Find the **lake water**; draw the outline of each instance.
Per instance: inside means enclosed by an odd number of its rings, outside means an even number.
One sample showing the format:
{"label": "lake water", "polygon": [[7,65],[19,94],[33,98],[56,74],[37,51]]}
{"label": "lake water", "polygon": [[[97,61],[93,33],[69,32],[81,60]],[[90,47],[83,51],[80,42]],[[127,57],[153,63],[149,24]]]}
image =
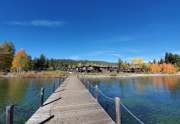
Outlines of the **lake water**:
{"label": "lake water", "polygon": [[[169,76],[167,77],[141,77],[135,78],[113,79],[89,79],[89,80],[93,85],[97,84],[102,92],[109,97],[113,98],[117,96],[121,98],[121,102],[129,108],[132,113],[133,113],[146,124],[180,124],[180,77],[174,76]],[[99,100],[100,102],[113,119],[115,118],[114,110],[115,106],[113,102],[109,100],[102,95],[100,93]],[[137,122],[136,120],[121,107],[122,121],[125,124],[136,124]],[[94,92],[91,87],[91,91],[94,95]]]}
{"label": "lake water", "polygon": [[[121,98],[122,103],[127,106],[127,108],[139,118],[146,124],[180,124],[180,77],[174,76],[167,77],[143,77],[135,78],[113,79],[88,79],[94,86],[97,84],[102,92],[109,97],[113,98],[117,96]],[[11,79],[4,78],[0,78],[0,124],[5,124],[5,107],[11,104],[15,104],[14,123],[17,124],[22,124],[36,111],[40,104],[40,91],[41,87],[44,87],[46,92],[45,97],[46,99],[53,91],[54,86],[52,82],[56,83],[57,88],[59,79],[44,79],[38,78],[34,79],[28,78],[21,79],[9,78]],[[110,115],[114,120],[115,116],[115,107],[114,102],[106,98],[100,94],[99,97],[99,101],[104,108]],[[126,111],[121,107],[122,120],[123,124],[138,124],[136,120]],[[94,94],[94,89],[90,88],[91,93]]]}
{"label": "lake water", "polygon": [[55,87],[58,87],[59,83],[59,79],[53,78],[49,79],[37,78],[13,78],[0,78],[0,124],[5,124],[5,108],[6,106],[11,104],[15,104],[14,115],[14,123],[17,124],[22,124],[39,108],[40,104],[40,90],[43,86],[45,89],[45,99],[47,99],[49,95],[53,92],[54,84],[55,82]]}

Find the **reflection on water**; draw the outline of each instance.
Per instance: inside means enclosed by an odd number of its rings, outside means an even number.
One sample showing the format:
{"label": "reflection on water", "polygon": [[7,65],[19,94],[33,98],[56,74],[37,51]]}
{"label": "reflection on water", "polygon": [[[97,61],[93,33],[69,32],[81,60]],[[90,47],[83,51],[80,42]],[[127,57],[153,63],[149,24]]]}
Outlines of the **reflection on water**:
{"label": "reflection on water", "polygon": [[45,89],[45,100],[53,91],[54,83],[56,83],[56,87],[58,86],[59,80],[57,79],[53,79],[29,78],[0,78],[0,124],[4,124],[5,122],[5,108],[6,106],[11,104],[15,104],[14,121],[15,124],[19,124],[23,123],[36,111],[40,104],[40,90],[43,86]]}
{"label": "reflection on water", "polygon": [[[124,104],[143,121],[148,124],[156,124],[154,123],[162,124],[166,123],[167,124],[179,124],[180,122],[180,77],[176,76],[169,76],[165,77],[143,77],[135,78],[113,79],[109,79],[103,80],[97,79],[91,80],[94,84],[98,84],[100,89],[108,96],[112,97],[119,96]],[[126,123],[134,123],[131,118],[131,117],[127,115],[128,114],[123,111],[122,110],[123,120]],[[108,102],[104,102],[103,104],[108,104]],[[111,115],[114,112],[110,112]]]}
{"label": "reflection on water", "polygon": [[[15,103],[19,101],[23,96],[26,90],[28,83],[25,83],[25,80],[9,79],[0,79],[0,105],[1,107],[9,103]],[[11,82],[13,83],[10,83]]]}

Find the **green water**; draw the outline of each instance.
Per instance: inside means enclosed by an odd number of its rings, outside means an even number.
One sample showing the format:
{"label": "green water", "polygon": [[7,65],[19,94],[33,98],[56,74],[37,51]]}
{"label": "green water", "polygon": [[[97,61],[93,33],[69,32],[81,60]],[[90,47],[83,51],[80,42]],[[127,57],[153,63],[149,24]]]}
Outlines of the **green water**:
{"label": "green water", "polygon": [[[148,77],[116,79],[98,79],[90,80],[94,86],[96,83],[102,91],[108,96],[112,98],[119,96],[121,99],[122,103],[126,105],[132,112],[146,124],[180,124],[180,77],[174,76],[170,76],[168,77]],[[46,99],[53,91],[53,81],[58,85],[58,79],[48,79],[34,78],[36,79],[29,78],[19,79],[13,78],[7,79],[9,78],[0,78],[0,124],[5,124],[5,107],[11,104],[15,104],[14,121],[15,124],[23,124],[38,108],[40,104],[40,94],[39,94],[41,87],[45,87]],[[108,100],[101,95],[100,94],[99,100],[101,104],[104,108],[110,115],[114,120],[115,116],[114,103]],[[136,120],[121,107],[122,120],[123,124],[138,124]],[[95,91],[91,90],[92,94]]]}
{"label": "green water", "polygon": [[0,124],[4,124],[5,122],[5,107],[12,104],[15,104],[14,113],[14,123],[17,124],[22,124],[37,110],[40,105],[40,90],[43,86],[45,89],[45,99],[53,92],[54,84],[55,82],[55,86],[56,88],[59,84],[59,79],[55,79],[51,78],[52,79],[30,78],[0,78]]}
{"label": "green water", "polygon": [[[180,77],[174,76],[170,76],[166,77],[143,77],[137,78],[115,79],[98,79],[90,80],[94,86],[96,84],[98,85],[100,90],[104,92],[109,97],[113,98],[117,96],[121,98],[122,103],[128,107],[131,111],[146,124],[180,124]],[[105,98],[101,95],[100,94],[99,99],[100,102],[113,119],[115,118],[114,109],[114,103],[113,103]],[[121,107],[122,121],[125,124],[138,124],[136,120],[131,116],[122,108]]]}

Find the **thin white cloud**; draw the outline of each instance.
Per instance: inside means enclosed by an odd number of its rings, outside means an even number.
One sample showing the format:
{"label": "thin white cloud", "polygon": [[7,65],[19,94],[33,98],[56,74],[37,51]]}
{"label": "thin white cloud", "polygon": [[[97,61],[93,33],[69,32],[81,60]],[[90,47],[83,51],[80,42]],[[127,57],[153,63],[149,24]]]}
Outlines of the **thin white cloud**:
{"label": "thin white cloud", "polygon": [[98,50],[100,51],[95,51],[91,53],[94,55],[98,55],[111,54],[117,52],[113,50]]}
{"label": "thin white cloud", "polygon": [[122,57],[122,55],[131,54],[136,54],[142,52],[138,49],[124,48],[118,49],[114,48],[110,49],[112,48],[107,48],[107,49],[96,51],[91,53],[94,55],[98,56],[99,54],[99,56],[104,55],[111,55],[115,57]]}
{"label": "thin white cloud", "polygon": [[77,60],[80,60],[81,58],[81,57],[76,55],[75,56],[71,56],[67,59]]}
{"label": "thin white cloud", "polygon": [[118,58],[123,57],[121,55],[117,53],[110,54],[113,56],[118,57],[120,57]]}
{"label": "thin white cloud", "polygon": [[62,21],[46,20],[34,20],[30,21],[14,21],[8,22],[8,24],[20,26],[36,26],[39,27],[37,26],[46,27],[59,27],[64,25],[64,22]]}
{"label": "thin white cloud", "polygon": [[100,51],[95,51],[88,54],[85,54],[90,56],[92,56],[90,57],[95,56],[101,57],[106,56],[112,56],[117,58],[121,58],[123,56],[120,54],[121,52],[114,50],[98,50]]}

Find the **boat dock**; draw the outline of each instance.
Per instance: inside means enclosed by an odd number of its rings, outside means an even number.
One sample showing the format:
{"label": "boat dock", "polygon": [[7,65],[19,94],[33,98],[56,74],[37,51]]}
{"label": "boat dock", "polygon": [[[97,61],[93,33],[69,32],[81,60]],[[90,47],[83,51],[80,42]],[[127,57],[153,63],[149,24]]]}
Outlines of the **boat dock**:
{"label": "boat dock", "polygon": [[55,91],[44,103],[32,116],[26,123],[27,124],[41,124],[45,123],[50,124],[116,124],[100,105],[97,101],[89,92],[82,83],[77,77],[78,76],[70,76],[62,83],[60,87],[55,90]]}

